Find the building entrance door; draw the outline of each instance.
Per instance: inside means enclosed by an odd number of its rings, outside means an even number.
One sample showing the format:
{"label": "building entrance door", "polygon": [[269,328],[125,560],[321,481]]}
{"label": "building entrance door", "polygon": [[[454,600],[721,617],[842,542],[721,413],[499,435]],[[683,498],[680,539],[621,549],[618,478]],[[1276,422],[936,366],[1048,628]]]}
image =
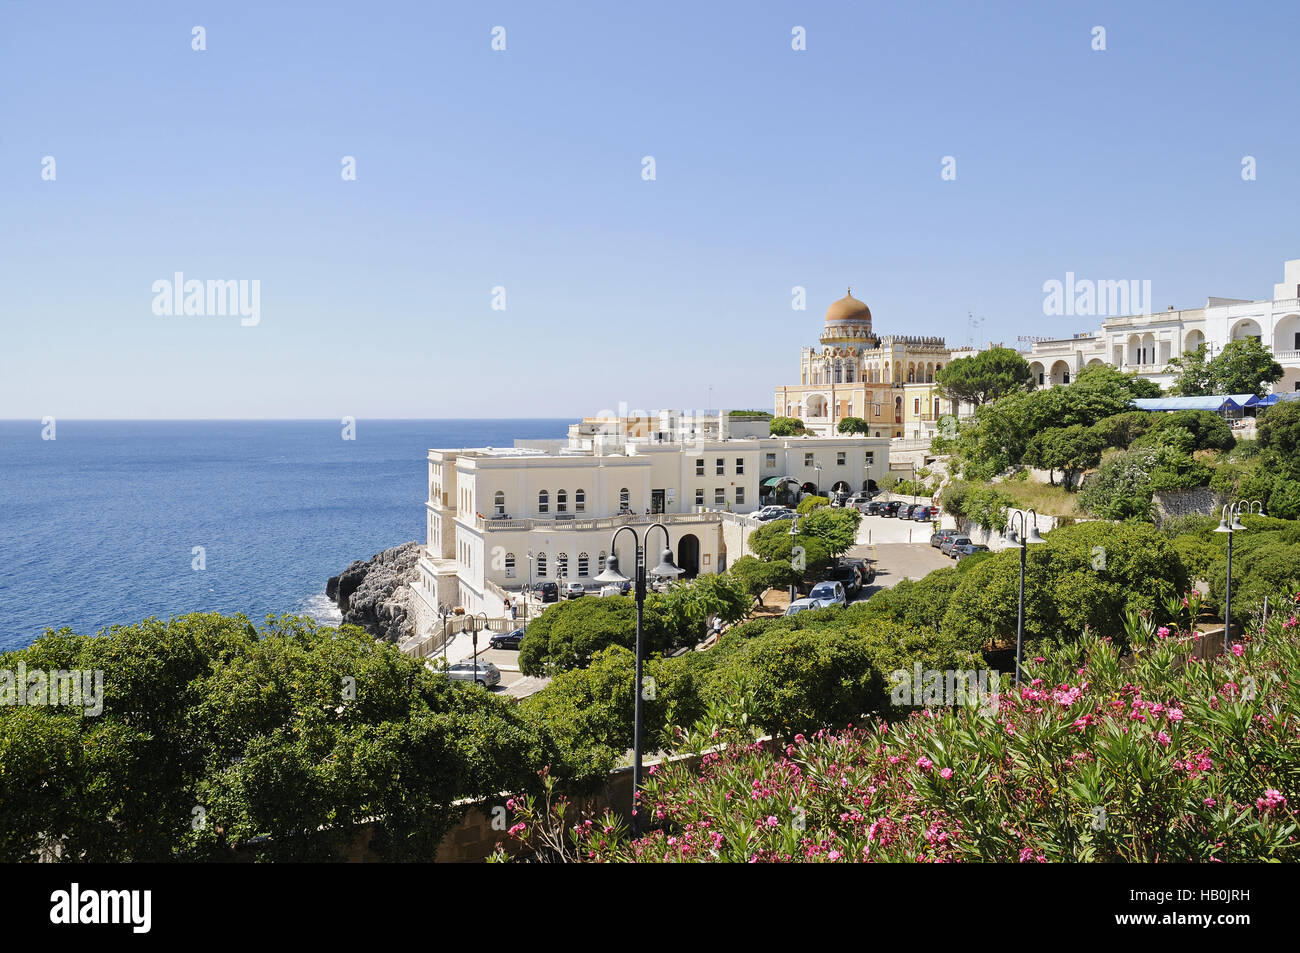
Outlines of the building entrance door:
{"label": "building entrance door", "polygon": [[651,496],[651,508],[653,514],[661,514],[665,512],[665,489],[652,489]]}

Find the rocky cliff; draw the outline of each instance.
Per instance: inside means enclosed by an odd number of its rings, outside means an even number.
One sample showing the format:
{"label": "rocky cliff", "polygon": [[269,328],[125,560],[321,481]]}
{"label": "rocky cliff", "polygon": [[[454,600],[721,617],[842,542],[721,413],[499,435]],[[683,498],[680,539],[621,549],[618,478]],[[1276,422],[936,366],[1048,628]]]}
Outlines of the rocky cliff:
{"label": "rocky cliff", "polygon": [[421,543],[411,542],[378,553],[367,561],[355,561],[340,574],[327,580],[326,595],[337,604],[343,615],[343,622],[361,626],[378,638],[395,643],[412,632],[414,623],[409,611],[409,600],[414,597],[412,590],[418,579],[418,560]]}

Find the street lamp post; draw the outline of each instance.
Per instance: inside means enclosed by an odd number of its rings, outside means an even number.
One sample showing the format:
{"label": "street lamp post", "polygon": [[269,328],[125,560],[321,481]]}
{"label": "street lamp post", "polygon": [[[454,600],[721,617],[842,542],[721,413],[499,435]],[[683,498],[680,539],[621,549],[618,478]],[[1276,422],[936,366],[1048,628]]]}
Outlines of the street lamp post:
{"label": "street lamp post", "polygon": [[[1033,524],[1026,533],[1026,511],[1014,511],[1004,530],[1004,539],[1008,545],[1017,546],[1020,550],[1019,590],[1014,682],[1017,687],[1020,681],[1024,622],[1024,599],[1027,544],[1045,543],[1037,528],[1037,512],[1031,508],[1027,512],[1033,514]],[[1015,529],[1018,516],[1020,532]]]}
{"label": "street lamp post", "polygon": [[[478,683],[478,667],[477,663],[478,649],[478,632],[489,629],[489,623],[486,611],[467,615],[466,620],[472,638],[474,675],[474,681]],[[482,621],[481,626],[478,619],[481,615]]]}
{"label": "street lamp post", "polygon": [[816,472],[816,484],[815,495],[820,496],[820,476],[823,468],[820,464],[814,462],[814,468]]}
{"label": "street lamp post", "polygon": [[1245,506],[1247,514],[1255,514],[1258,505],[1258,515],[1264,516],[1264,507],[1261,500],[1239,500],[1232,504],[1225,504],[1222,510],[1220,526],[1214,532],[1227,534],[1227,566],[1225,592],[1225,602],[1224,653],[1228,651],[1230,635],[1231,609],[1231,572],[1232,566],[1233,534],[1247,528],[1240,520],[1241,509]]}
{"label": "street lamp post", "polygon": [[622,584],[633,580],[619,572],[616,548],[619,535],[624,531],[631,532],[634,538],[634,596],[636,605],[634,731],[633,797],[631,826],[633,837],[639,837],[641,831],[639,801],[642,773],[643,715],[643,610],[646,593],[646,578],[647,546],[651,531],[657,527],[663,532],[665,543],[659,565],[651,572],[657,576],[676,577],[684,572],[673,563],[669,532],[663,523],[657,521],[646,528],[642,538],[631,525],[617,528],[611,538],[610,551],[605,570],[594,580],[602,584]]}
{"label": "street lamp post", "polygon": [[447,620],[451,614],[450,608],[444,604],[440,604],[439,609],[439,614],[442,632],[442,647],[444,666],[447,667]]}

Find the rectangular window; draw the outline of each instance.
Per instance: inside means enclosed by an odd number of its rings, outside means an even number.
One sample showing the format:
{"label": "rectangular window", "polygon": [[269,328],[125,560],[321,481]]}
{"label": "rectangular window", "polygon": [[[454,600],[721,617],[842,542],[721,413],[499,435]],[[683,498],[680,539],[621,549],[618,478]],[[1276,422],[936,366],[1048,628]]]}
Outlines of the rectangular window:
{"label": "rectangular window", "polygon": [[705,462],[703,458],[697,458],[695,463],[696,475],[699,476],[703,476],[704,472]]}
{"label": "rectangular window", "polygon": [[836,461],[838,466],[842,466],[846,465],[846,452],[837,452],[837,459]]}
{"label": "rectangular window", "polygon": [[744,458],[736,458],[736,471],[735,471],[737,475],[744,475]]}
{"label": "rectangular window", "polygon": [[735,503],[742,506],[745,502],[745,491],[744,487],[738,486],[735,489]]}
{"label": "rectangular window", "polygon": [[695,505],[704,505],[705,500],[704,495],[705,492],[703,488],[697,488],[695,491]]}
{"label": "rectangular window", "polygon": [[864,459],[865,465],[869,468],[874,465],[874,451],[864,451]]}
{"label": "rectangular window", "polygon": [[715,488],[715,505],[724,506],[726,502],[725,495],[725,488]]}
{"label": "rectangular window", "polygon": [[724,458],[716,458],[716,475],[725,475],[725,462]]}
{"label": "rectangular window", "polygon": [[920,415],[920,398],[914,398],[914,415]]}
{"label": "rectangular window", "polygon": [[[776,453],[765,453],[765,467],[770,468],[774,468],[776,465]],[[1300,340],[1299,339],[1296,347],[1300,350]],[[1298,334],[1298,339],[1300,338]]]}
{"label": "rectangular window", "polygon": [[812,467],[814,464],[814,454],[810,452],[804,454],[804,467]]}

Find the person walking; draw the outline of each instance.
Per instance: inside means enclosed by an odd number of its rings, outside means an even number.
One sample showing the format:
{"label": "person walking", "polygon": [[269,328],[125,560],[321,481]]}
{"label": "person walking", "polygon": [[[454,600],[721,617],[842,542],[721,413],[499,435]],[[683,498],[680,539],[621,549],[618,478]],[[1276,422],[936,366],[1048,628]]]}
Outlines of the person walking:
{"label": "person walking", "polygon": [[514,600],[510,600],[509,605],[510,617],[513,623],[517,619],[517,605]]}

